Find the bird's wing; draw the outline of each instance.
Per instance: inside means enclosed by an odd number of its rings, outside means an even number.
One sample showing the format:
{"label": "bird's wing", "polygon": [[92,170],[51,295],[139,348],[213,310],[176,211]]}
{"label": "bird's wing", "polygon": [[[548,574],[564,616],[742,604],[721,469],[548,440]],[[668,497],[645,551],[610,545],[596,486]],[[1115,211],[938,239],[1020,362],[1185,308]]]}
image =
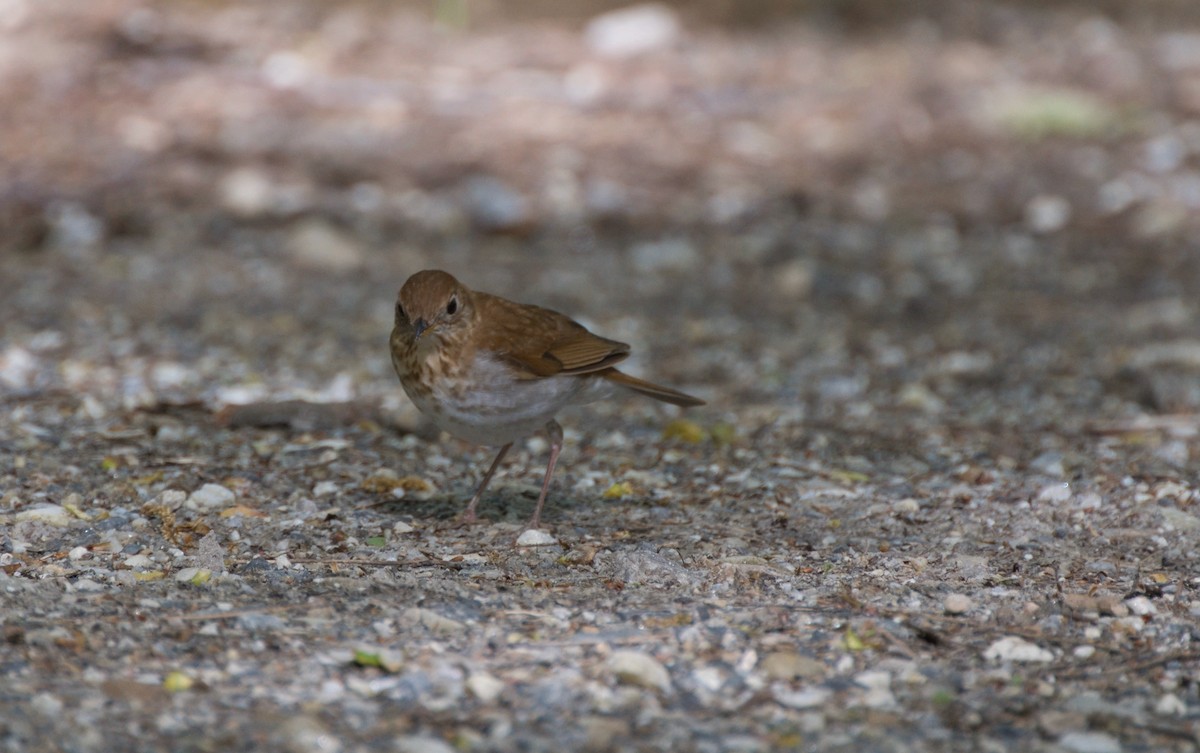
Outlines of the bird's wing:
{"label": "bird's wing", "polygon": [[548,309],[509,301],[484,294],[479,302],[481,319],[485,324],[482,348],[505,360],[525,373],[526,378],[542,378],[557,375],[583,374],[608,368],[628,357],[630,348],[627,344],[599,337],[568,317]]}

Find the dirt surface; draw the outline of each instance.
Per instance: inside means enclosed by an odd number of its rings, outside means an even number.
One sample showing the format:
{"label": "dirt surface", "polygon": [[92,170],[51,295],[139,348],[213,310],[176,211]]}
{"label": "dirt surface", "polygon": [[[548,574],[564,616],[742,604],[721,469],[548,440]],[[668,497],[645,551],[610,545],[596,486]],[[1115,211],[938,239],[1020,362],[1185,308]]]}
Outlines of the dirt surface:
{"label": "dirt surface", "polygon": [[[957,13],[872,20],[771,12],[766,23],[722,25],[728,9],[634,17],[613,42],[589,16],[506,16],[504,4],[425,4],[0,1],[0,578],[0,751],[398,750],[1195,751],[1200,745],[1200,102],[1200,34],[1189,11],[1101,16],[1078,5],[959,3]],[[455,520],[492,453],[432,432],[403,397],[385,352],[395,291],[408,274],[425,267],[447,268],[473,287],[558,309],[635,348],[629,371],[704,397],[709,405],[686,413],[630,398],[562,415],[568,438],[547,509],[548,545],[513,546],[536,496],[547,445],[536,437],[510,455],[472,527]],[[620,45],[645,31],[640,52]]]}

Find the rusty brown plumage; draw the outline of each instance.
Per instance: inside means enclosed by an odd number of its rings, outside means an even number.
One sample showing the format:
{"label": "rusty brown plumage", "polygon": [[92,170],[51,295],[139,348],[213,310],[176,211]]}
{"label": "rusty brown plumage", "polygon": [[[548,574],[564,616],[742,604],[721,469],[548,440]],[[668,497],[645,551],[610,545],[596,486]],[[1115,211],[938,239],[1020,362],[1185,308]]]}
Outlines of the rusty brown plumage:
{"label": "rusty brown plumage", "polygon": [[465,511],[464,520],[474,520],[477,504],[502,458],[515,440],[543,428],[551,439],[551,453],[541,492],[530,527],[538,526],[553,469],[562,444],[562,430],[553,417],[564,406],[597,400],[613,388],[622,388],[682,407],[702,405],[703,401],[681,392],[625,374],[613,367],[630,356],[629,345],[593,334],[569,317],[548,309],[473,291],[444,271],[428,270],[411,275],[399,291],[390,343],[393,364],[404,389],[415,404],[441,428],[472,442],[500,446],[500,451]]}

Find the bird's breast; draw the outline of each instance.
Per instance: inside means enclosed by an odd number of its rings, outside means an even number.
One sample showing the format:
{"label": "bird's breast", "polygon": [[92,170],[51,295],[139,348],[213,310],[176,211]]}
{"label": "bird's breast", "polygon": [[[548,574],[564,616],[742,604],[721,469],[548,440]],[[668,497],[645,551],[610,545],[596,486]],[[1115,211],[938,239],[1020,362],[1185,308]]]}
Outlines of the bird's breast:
{"label": "bird's breast", "polygon": [[555,376],[544,378],[526,378],[500,357],[477,351],[472,358],[449,362],[436,354],[417,360],[401,379],[406,391],[417,407],[441,428],[457,436],[477,443],[495,445],[508,443],[539,430],[565,406],[602,397],[606,384],[604,380],[589,376]]}

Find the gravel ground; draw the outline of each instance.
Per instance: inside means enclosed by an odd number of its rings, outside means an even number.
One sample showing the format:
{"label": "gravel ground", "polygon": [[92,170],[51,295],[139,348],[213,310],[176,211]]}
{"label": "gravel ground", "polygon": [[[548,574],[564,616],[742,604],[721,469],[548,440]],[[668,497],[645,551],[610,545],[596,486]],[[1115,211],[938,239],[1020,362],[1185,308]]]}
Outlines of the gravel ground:
{"label": "gravel ground", "polygon": [[[1200,35],[1169,14],[1114,21],[1076,7],[967,3],[952,22],[911,17],[861,31],[800,18],[734,31],[660,10],[613,20],[647,40],[631,53],[587,20],[527,19],[472,24],[449,2],[436,22],[417,9],[372,3],[96,3],[0,2],[0,97],[22,105],[0,110],[0,625],[0,750],[564,751],[1193,751],[1200,747],[1200,294]],[[548,446],[538,437],[511,453],[471,527],[454,520],[492,455],[434,432],[404,399],[385,352],[394,294],[410,272],[445,267],[473,287],[553,307],[635,347],[629,371],[704,397],[710,405],[686,412],[631,398],[565,414],[567,442],[545,515],[551,537],[539,547],[514,545],[533,506]]]}

